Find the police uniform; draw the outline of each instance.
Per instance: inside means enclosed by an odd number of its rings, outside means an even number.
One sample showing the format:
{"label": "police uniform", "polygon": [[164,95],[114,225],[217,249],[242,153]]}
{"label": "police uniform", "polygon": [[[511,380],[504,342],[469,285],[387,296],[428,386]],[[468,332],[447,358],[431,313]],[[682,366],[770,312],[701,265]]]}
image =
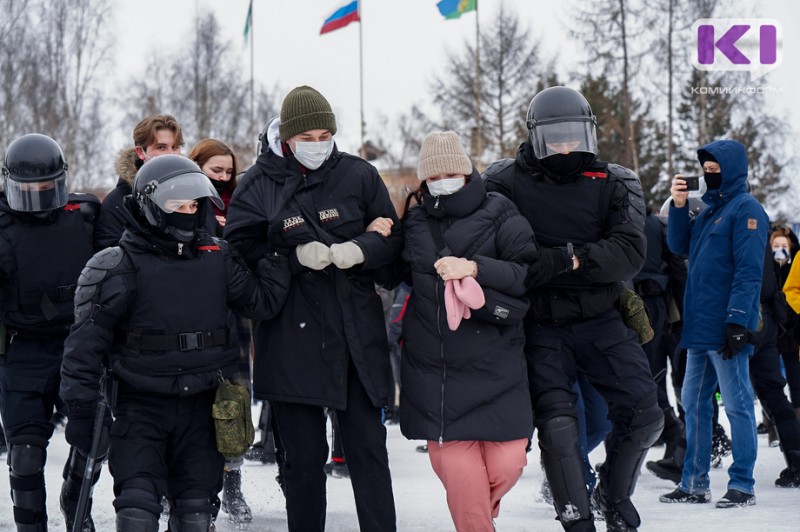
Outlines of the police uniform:
{"label": "police uniform", "polygon": [[[532,140],[521,145],[514,160],[502,160],[485,170],[487,189],[510,197],[533,228],[539,249],[529,266],[531,272],[545,271],[528,293],[532,306],[526,318],[526,350],[531,394],[543,460],[559,521],[568,530],[594,530],[578,445],[578,425],[573,386],[578,368],[608,403],[612,429],[606,439],[606,460],[600,471],[600,481],[594,493],[611,530],[635,530],[641,519],[630,501],[645,453],[662,429],[663,419],[647,360],[639,344],[638,335],[626,325],[616,306],[622,290],[622,281],[631,280],[643,263],[645,248],[643,231],[644,205],[637,176],[622,166],[597,161],[593,114],[582,94],[562,86],[543,90],[532,100],[527,118]],[[548,152],[545,143],[557,142],[558,128],[571,120],[580,127],[581,147],[562,156]],[[550,257],[551,267],[540,270],[542,257]],[[572,254],[578,258],[579,268],[573,271]]]}
{"label": "police uniform", "polygon": [[[104,357],[108,358],[114,385],[112,400],[115,418],[110,434],[109,468],[113,476],[118,530],[156,530],[163,495],[171,503],[170,526],[180,530],[206,530],[216,507],[224,460],[216,447],[212,407],[219,379],[233,375],[239,356],[233,309],[250,317],[264,319],[273,316],[281,306],[288,286],[288,264],[285,258],[273,254],[256,262],[254,276],[227,244],[202,232],[204,208],[210,208],[204,197],[195,221],[196,234],[190,238],[169,237],[158,225],[160,215],[150,206],[156,218],[144,219],[140,199],[127,198],[125,207],[134,214],[118,245],[95,254],[81,274],[75,301],[76,324],[66,341],[60,393],[72,414],[66,430],[70,442],[72,415],[92,411],[98,398]],[[197,165],[181,156],[165,155],[143,165],[134,187],[143,196],[140,180],[148,181],[143,173],[149,168],[155,176],[177,173],[183,165],[215,195]],[[136,522],[148,523],[148,529],[135,528]]]}
{"label": "police uniform", "polygon": [[[83,194],[66,194],[67,166],[60,148],[51,138],[38,134],[27,134],[13,141],[5,154],[3,168],[5,191],[0,198],[0,332],[0,407],[9,448],[10,483],[15,522],[19,531],[38,531],[47,529],[44,475],[46,448],[54,430],[51,418],[55,409],[61,406],[58,394],[64,340],[73,321],[72,300],[80,270],[93,253],[92,235],[100,204],[95,196]],[[77,492],[62,493],[62,511],[77,497]],[[64,472],[65,477],[74,463],[70,457]]]}

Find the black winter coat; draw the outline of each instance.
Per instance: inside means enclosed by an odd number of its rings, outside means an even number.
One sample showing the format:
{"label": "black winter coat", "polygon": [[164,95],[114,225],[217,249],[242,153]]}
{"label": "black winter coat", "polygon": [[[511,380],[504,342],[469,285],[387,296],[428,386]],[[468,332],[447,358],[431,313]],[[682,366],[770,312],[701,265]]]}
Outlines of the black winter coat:
{"label": "black winter coat", "polygon": [[526,266],[512,261],[520,254],[534,250],[533,231],[511,201],[498,194],[487,194],[478,173],[474,171],[462,189],[451,195],[438,197],[424,196],[422,205],[412,207],[403,221],[405,240],[404,258],[411,270],[413,289],[409,298],[403,324],[402,378],[400,418],[401,430],[409,439],[507,441],[530,437],[533,430],[531,406],[524,352],[524,334],[521,324],[506,326],[486,322],[474,317],[462,321],[456,331],[449,330],[444,302],[444,284],[432,266],[439,258],[427,218],[428,214],[439,220],[443,236],[453,256],[474,260],[478,266],[477,282],[481,285],[515,297],[522,297],[525,293]]}
{"label": "black winter coat", "polygon": [[80,272],[93,253],[92,234],[100,204],[96,196],[85,194],[70,194],[67,204],[62,208],[39,214],[16,211],[10,208],[4,195],[0,194],[0,318],[13,342],[13,335],[24,335],[29,337],[64,336],[73,322],[73,297]]}
{"label": "black winter coat", "polygon": [[592,318],[612,308],[621,294],[621,281],[630,281],[643,265],[646,245],[642,224],[644,212],[638,213],[631,203],[626,186],[616,172],[630,172],[620,167],[597,161],[583,174],[568,182],[556,182],[550,179],[541,168],[533,155],[529,142],[522,144],[513,163],[507,160],[496,163],[485,171],[487,191],[496,191],[512,199],[535,232],[537,244],[546,248],[563,248],[571,242],[580,263],[578,270],[559,274],[547,283],[530,291],[531,308],[527,316],[530,320],[554,324]]}
{"label": "black winter coat", "polygon": [[[101,251],[91,259],[82,273],[75,299],[76,322],[66,340],[62,369],[61,398],[68,403],[86,405],[96,401],[104,358],[109,358],[113,373],[131,389],[145,393],[173,396],[193,395],[217,387],[219,371],[230,377],[239,356],[239,346],[233,337],[236,333],[230,308],[248,317],[264,319],[274,316],[282,306],[289,285],[289,270],[286,258],[275,255],[262,258],[257,264],[254,276],[226,242],[201,234],[192,243],[182,244],[134,228],[124,231],[120,246]],[[132,348],[131,333],[139,335],[142,341]],[[156,346],[154,340],[179,344]],[[196,333],[204,333],[201,341]]]}
{"label": "black winter coat", "polygon": [[[304,173],[294,157],[282,157],[269,150],[264,151],[237,186],[230,204],[224,235],[249,261],[272,249],[288,250],[293,274],[286,305],[277,317],[254,323],[254,393],[257,398],[346,409],[348,365],[351,359],[373,404],[379,406],[388,403],[389,364],[387,339],[381,302],[374,285],[380,273],[399,257],[403,237],[397,232],[386,238],[375,232],[365,233],[367,225],[377,217],[393,218],[397,229],[399,223],[387,190],[376,169],[362,159],[335,150],[318,170]],[[321,271],[310,270],[299,264],[294,249],[299,244],[316,241],[329,245],[354,240],[366,256],[364,263],[342,271],[333,264]]]}
{"label": "black winter coat", "polygon": [[124,198],[132,192],[132,186],[137,170],[137,166],[139,159],[134,148],[126,148],[119,153],[115,164],[115,169],[119,176],[117,184],[105,197],[102,204],[102,209],[95,228],[94,241],[96,249],[101,250],[118,244],[126,225],[127,215],[123,204]]}

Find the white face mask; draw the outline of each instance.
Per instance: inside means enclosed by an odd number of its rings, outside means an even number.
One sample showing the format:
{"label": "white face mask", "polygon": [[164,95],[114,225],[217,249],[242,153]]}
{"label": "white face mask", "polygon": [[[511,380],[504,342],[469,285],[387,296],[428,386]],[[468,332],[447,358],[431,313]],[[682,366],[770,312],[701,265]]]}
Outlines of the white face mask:
{"label": "white face mask", "polygon": [[790,257],[788,249],[784,247],[779,247],[773,250],[773,254],[774,260],[780,264],[786,263]]}
{"label": "white face mask", "polygon": [[334,139],[326,141],[314,142],[304,142],[294,141],[294,154],[299,163],[310,170],[317,170],[331,154],[334,144]]}
{"label": "white face mask", "polygon": [[454,178],[445,178],[434,181],[428,181],[427,185],[431,195],[436,196],[450,195],[461,189],[465,184],[465,177],[456,177]]}

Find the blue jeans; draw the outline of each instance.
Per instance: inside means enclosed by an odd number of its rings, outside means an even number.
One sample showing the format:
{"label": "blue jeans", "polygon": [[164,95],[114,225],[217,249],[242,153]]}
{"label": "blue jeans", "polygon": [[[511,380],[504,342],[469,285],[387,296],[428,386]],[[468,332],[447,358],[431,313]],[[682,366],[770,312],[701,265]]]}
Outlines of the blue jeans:
{"label": "blue jeans", "polygon": [[754,481],[753,474],[757,451],[757,435],[752,391],[749,375],[749,360],[747,356],[739,355],[725,361],[715,350],[698,350],[688,349],[685,377],[682,392],[682,401],[686,419],[687,447],[680,487],[685,492],[699,494],[708,492],[710,485],[709,476],[712,435],[713,403],[708,399],[713,396],[718,381],[725,406],[725,410],[730,422],[733,457],[733,463],[728,470],[729,478],[728,489],[735,489],[748,494],[754,494]]}

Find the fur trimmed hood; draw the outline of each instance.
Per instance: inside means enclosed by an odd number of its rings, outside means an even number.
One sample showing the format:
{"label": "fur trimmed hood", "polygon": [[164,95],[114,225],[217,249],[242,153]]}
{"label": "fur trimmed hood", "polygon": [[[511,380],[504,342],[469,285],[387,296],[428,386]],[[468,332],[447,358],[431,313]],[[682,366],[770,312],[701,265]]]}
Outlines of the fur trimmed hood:
{"label": "fur trimmed hood", "polygon": [[138,169],[137,164],[139,160],[135,147],[123,148],[119,153],[115,163],[115,170],[119,176],[119,181],[124,182],[132,186],[135,177]]}

